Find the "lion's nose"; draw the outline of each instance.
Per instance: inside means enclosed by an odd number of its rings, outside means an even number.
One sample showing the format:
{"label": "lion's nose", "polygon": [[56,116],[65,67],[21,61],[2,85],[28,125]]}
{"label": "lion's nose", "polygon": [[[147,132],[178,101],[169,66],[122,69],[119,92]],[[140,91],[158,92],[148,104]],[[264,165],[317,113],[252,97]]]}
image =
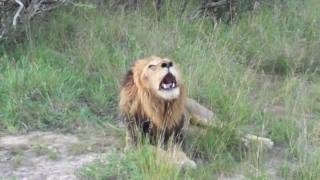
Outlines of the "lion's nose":
{"label": "lion's nose", "polygon": [[166,67],[169,68],[173,66],[173,63],[171,62],[165,62],[161,64],[161,67],[164,68]]}

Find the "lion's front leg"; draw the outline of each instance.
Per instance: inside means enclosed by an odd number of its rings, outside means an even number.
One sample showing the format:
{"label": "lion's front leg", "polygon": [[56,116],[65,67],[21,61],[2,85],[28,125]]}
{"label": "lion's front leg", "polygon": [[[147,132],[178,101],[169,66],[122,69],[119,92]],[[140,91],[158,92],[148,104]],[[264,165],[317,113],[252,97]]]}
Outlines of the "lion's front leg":
{"label": "lion's front leg", "polygon": [[192,160],[183,152],[182,147],[184,137],[183,134],[183,128],[185,124],[185,120],[186,120],[184,115],[182,115],[180,123],[175,128],[173,135],[173,142],[168,148],[167,152],[171,158],[171,160],[175,162],[181,168],[190,168],[194,169],[197,167],[196,163]]}
{"label": "lion's front leg", "polygon": [[137,127],[136,122],[134,117],[127,115],[123,115],[122,117],[122,121],[123,121],[126,127],[125,147],[124,151],[125,150],[126,151],[132,148],[132,147],[136,147],[138,142],[137,129]]}
{"label": "lion's front leg", "polygon": [[131,132],[127,129],[126,133],[125,142],[125,146],[124,151],[126,151],[136,146],[136,142],[134,138],[131,134]]}
{"label": "lion's front leg", "polygon": [[189,158],[187,156],[182,150],[180,146],[174,145],[173,145],[166,150],[164,150],[160,147],[158,146],[152,146],[155,148],[157,159],[161,161],[165,161],[170,164],[173,165],[177,166],[182,169],[189,169],[187,168],[195,169],[197,166],[195,162]]}
{"label": "lion's front leg", "polygon": [[167,150],[170,155],[172,159],[172,160],[176,162],[180,168],[188,168],[195,169],[197,166],[195,162],[188,157],[182,149],[180,145],[174,145]]}

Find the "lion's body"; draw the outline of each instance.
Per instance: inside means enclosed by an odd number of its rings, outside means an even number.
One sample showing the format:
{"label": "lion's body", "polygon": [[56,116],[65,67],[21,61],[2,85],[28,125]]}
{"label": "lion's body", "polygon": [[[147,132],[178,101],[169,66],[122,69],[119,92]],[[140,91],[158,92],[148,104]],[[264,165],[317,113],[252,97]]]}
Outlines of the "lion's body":
{"label": "lion's body", "polygon": [[[173,146],[167,151],[163,151],[161,148],[156,151],[160,158],[165,158],[172,163],[176,163],[181,167],[187,167],[196,168],[196,163],[187,157],[187,155],[182,151],[180,146],[182,141],[182,129],[186,120],[184,116],[191,119],[191,123],[206,127],[210,125],[209,121],[214,117],[214,113],[192,99],[186,98],[185,91],[178,69],[170,60],[152,56],[148,58],[137,60],[125,76],[121,89],[119,106],[122,118],[127,127],[127,148],[133,145],[137,145],[137,141],[139,136],[139,131],[143,136],[148,135],[152,144],[165,143],[172,137]],[[242,139],[246,145],[250,142],[257,142],[271,148],[273,147],[273,142],[269,139],[247,134]]]}
{"label": "lion's body", "polygon": [[[155,82],[145,81],[142,75],[144,69],[155,57],[151,57],[149,58],[137,60],[125,76],[121,89],[119,107],[125,123],[131,134],[131,138],[136,139],[134,129],[136,128],[144,134],[148,135],[152,142],[158,142],[157,139],[165,143],[171,135],[175,142],[181,142],[182,138],[181,132],[184,122],[183,109],[184,111],[185,95],[184,88],[181,82],[176,82],[179,84],[180,92],[178,96],[169,100],[162,97],[155,93],[156,90],[154,90],[146,83],[159,83],[161,82]],[[147,74],[147,76],[159,76],[158,69],[156,69],[151,73]],[[155,81],[153,77],[149,77]],[[155,78],[160,80],[161,78]]]}

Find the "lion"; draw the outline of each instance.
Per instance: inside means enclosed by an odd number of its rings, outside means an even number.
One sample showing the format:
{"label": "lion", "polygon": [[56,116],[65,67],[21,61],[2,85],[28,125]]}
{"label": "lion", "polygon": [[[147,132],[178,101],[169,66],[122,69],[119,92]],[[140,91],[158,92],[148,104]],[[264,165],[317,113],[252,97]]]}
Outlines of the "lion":
{"label": "lion", "polygon": [[182,166],[189,166],[194,167],[196,166],[195,162],[188,158],[181,149],[181,145],[183,141],[183,129],[185,122],[185,117],[184,112],[185,108],[186,96],[185,88],[181,77],[178,65],[171,60],[166,58],[162,58],[155,56],[145,58],[136,60],[129,71],[125,75],[121,88],[119,106],[122,119],[127,128],[126,137],[126,148],[137,145],[139,136],[147,137],[152,145],[159,145],[173,144],[173,148],[169,152],[174,152],[177,162]]}
{"label": "lion", "polygon": [[[166,156],[173,162],[178,164],[181,167],[187,167],[196,168],[196,163],[192,160],[183,152],[181,146],[185,129],[188,127],[189,123],[203,127],[207,127],[211,125],[210,120],[214,119],[214,113],[194,100],[186,96],[186,90],[180,73],[179,66],[171,60],[167,58],[163,58],[154,56],[143,58],[135,61],[124,77],[121,87],[119,106],[121,118],[126,127],[126,149],[136,146],[140,139],[146,137],[152,145],[160,145],[173,144],[167,151],[157,149],[158,154],[162,157]],[[271,149],[274,143],[269,139],[249,134],[245,134],[241,139],[247,146],[250,142],[254,142],[265,145]]]}

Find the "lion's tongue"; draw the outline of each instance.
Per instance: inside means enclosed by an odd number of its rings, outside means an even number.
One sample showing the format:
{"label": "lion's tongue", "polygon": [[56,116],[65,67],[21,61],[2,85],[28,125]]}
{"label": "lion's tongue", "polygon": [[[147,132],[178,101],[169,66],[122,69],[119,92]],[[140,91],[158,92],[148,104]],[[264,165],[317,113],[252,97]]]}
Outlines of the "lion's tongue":
{"label": "lion's tongue", "polygon": [[175,81],[175,77],[170,73],[168,74],[163,78],[162,83],[164,84],[168,84],[176,82]]}
{"label": "lion's tongue", "polygon": [[167,74],[162,81],[161,86],[163,89],[167,89],[174,88],[176,84],[175,79],[175,77],[171,74]]}

